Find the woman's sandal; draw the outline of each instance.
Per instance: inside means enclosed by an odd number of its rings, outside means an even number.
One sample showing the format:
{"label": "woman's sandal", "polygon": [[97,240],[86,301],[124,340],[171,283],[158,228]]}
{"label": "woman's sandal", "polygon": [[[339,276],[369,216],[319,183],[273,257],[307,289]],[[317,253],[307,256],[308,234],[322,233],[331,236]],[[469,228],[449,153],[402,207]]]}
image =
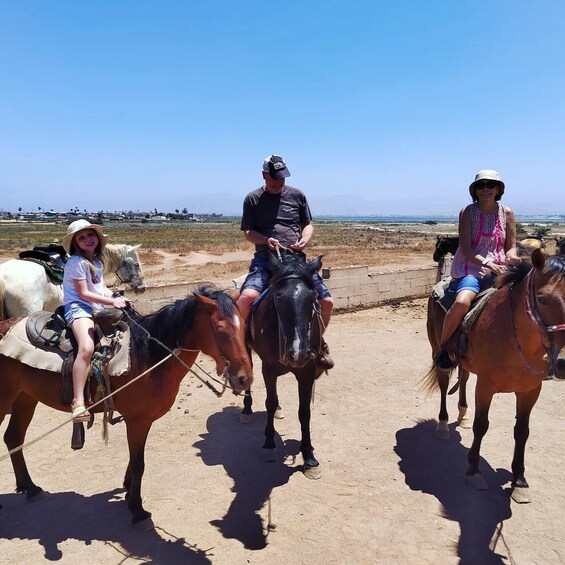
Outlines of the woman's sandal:
{"label": "woman's sandal", "polygon": [[78,401],[71,406],[73,423],[82,423],[90,421],[90,414],[86,408],[84,401]]}

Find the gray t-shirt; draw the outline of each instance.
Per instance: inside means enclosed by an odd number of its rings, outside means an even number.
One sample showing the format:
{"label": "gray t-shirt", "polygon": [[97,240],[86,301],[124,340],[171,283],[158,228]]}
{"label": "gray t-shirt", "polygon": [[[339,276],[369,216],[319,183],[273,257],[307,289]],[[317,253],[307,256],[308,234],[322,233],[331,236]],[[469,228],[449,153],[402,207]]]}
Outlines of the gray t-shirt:
{"label": "gray t-shirt", "polygon": [[[302,191],[291,186],[285,185],[279,194],[270,194],[262,187],[248,193],[244,201],[240,228],[244,231],[253,230],[267,237],[277,238],[283,247],[289,247],[300,239],[303,227],[311,223],[312,217],[306,197]],[[256,244],[256,252],[266,252],[267,246],[263,244]]]}

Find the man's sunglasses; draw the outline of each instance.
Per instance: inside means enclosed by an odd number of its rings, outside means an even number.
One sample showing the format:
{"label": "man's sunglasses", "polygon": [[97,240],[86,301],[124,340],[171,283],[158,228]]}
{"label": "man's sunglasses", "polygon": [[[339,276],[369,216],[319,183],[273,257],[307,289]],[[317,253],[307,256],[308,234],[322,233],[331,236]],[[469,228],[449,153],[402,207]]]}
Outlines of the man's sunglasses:
{"label": "man's sunglasses", "polygon": [[498,184],[496,181],[487,181],[489,182],[477,183],[476,182],[475,187],[477,190],[484,189],[490,189],[497,188]]}

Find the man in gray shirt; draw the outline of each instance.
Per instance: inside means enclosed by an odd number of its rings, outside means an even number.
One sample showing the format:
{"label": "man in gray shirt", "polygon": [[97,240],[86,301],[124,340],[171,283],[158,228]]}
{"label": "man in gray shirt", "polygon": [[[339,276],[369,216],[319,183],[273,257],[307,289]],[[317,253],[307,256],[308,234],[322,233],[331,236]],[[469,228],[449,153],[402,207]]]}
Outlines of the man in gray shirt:
{"label": "man in gray shirt", "polygon": [[[243,316],[247,319],[251,305],[267,287],[270,276],[268,270],[269,263],[268,250],[275,251],[278,247],[288,248],[296,252],[303,253],[313,234],[312,217],[306,197],[302,191],[285,184],[285,179],[291,175],[282,156],[272,154],[264,160],[262,172],[265,185],[248,193],[244,201],[241,228],[247,240],[255,245],[255,254],[250,266],[249,273],[241,289],[238,305]],[[318,295],[324,328],[329,324],[333,307],[333,298],[317,271],[314,275],[314,282]],[[332,368],[334,364],[329,355],[329,351],[324,341],[323,354],[317,362],[326,369]]]}

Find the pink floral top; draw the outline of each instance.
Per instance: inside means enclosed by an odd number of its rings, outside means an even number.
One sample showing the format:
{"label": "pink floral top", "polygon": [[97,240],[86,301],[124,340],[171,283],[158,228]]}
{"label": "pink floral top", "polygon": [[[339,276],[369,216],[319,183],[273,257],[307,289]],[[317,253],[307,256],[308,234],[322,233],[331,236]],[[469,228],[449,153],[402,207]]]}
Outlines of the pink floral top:
{"label": "pink floral top", "polygon": [[[483,213],[476,202],[468,206],[471,213],[472,233],[471,244],[475,254],[479,254],[497,264],[504,264],[506,256],[505,250],[507,215],[508,208],[498,203],[497,213]],[[491,271],[483,267],[472,263],[464,256],[460,246],[456,252],[451,265],[451,278],[459,278],[470,275],[482,278]]]}

